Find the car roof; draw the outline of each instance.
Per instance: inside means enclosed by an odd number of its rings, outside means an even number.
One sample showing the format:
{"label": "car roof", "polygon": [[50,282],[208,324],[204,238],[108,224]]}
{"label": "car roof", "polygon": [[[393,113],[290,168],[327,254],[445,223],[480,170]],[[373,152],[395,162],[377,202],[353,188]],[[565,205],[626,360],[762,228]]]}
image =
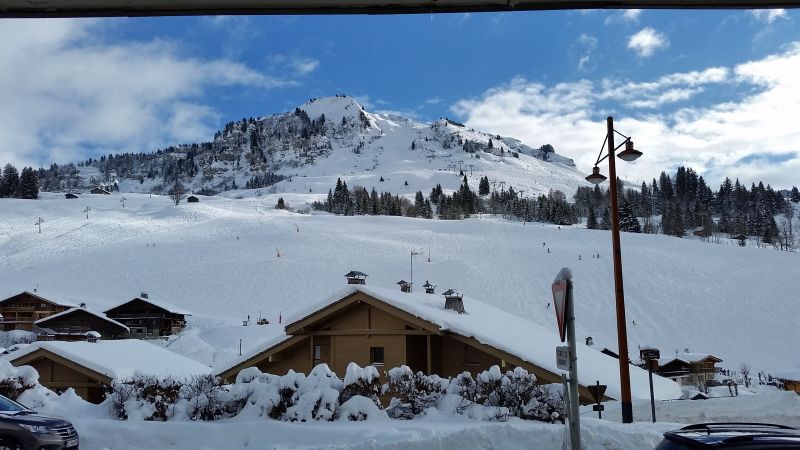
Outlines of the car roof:
{"label": "car roof", "polygon": [[756,444],[759,448],[780,447],[785,448],[787,444],[800,448],[800,430],[789,426],[763,423],[749,423],[727,422],[725,423],[706,423],[690,425],[683,428],[665,433],[665,437],[673,441],[698,445],[709,448],[748,448]]}

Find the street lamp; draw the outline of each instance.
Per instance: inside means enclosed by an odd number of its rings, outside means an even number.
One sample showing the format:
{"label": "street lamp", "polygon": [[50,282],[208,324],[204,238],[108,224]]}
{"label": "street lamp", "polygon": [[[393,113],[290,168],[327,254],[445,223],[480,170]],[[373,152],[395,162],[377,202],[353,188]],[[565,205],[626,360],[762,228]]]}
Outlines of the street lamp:
{"label": "street lamp", "polygon": [[[585,180],[597,185],[608,179],[600,173],[598,166],[603,160],[608,159],[611,206],[611,221],[615,290],[619,364],[620,368],[621,402],[622,419],[623,423],[631,423],[633,419],[630,382],[628,349],[621,256],[619,215],[617,191],[617,180],[614,155],[616,151],[624,145],[625,149],[615,156],[625,161],[631,162],[639,158],[643,153],[635,149],[632,139],[615,130],[613,126],[613,117],[607,117],[607,133],[591,175],[587,176]],[[614,139],[615,132],[626,139],[621,144],[615,148]],[[603,152],[607,144],[608,152],[604,157]]]}

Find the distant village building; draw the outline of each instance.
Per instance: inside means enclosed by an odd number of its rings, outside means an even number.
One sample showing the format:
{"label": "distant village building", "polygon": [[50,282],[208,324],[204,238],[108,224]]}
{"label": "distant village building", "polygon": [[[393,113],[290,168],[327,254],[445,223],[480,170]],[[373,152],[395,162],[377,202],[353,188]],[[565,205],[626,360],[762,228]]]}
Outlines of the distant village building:
{"label": "distant village building", "polygon": [[105,311],[106,316],[130,328],[130,337],[143,339],[154,338],[176,334],[186,327],[186,316],[191,316],[190,312],[169,303],[150,299],[148,293],[142,293],[142,295]]}
{"label": "distant village building", "polygon": [[70,309],[36,321],[36,326],[53,330],[55,340],[68,341],[84,340],[87,332],[94,331],[99,332],[103,339],[119,339],[125,337],[129,331],[128,327],[102,314],[90,311],[82,303],[80,307]]}
{"label": "distant village building", "polygon": [[99,187],[95,187],[90,190],[91,195],[92,194],[96,194],[109,195],[112,194],[107,190],[105,188]]}
{"label": "distant village building", "polygon": [[[135,339],[111,340],[95,339],[94,343],[84,340],[80,342],[38,342],[13,352],[9,360],[14,366],[31,365],[39,374],[39,382],[46,387],[59,392],[72,387],[78,396],[92,403],[101,403],[105,397],[105,391],[114,379],[127,379],[136,373],[147,376],[171,376],[179,378],[186,378],[209,373],[211,368],[159,346]],[[92,334],[86,338],[97,336]]]}
{"label": "distant village building", "polygon": [[672,357],[665,357],[659,358],[659,367],[658,372],[661,376],[672,379],[682,385],[695,385],[699,382],[705,382],[714,378],[717,371],[716,364],[723,361],[721,359],[709,354],[703,353],[694,353],[686,351],[677,353]]}
{"label": "distant village building", "polygon": [[188,197],[187,200],[188,203],[195,203],[199,202],[199,201],[198,197],[192,195]]}
{"label": "distant village building", "polygon": [[79,197],[75,194],[71,193],[66,193],[65,195],[65,199],[76,199]]}
{"label": "distant village building", "polygon": [[45,298],[35,293],[25,291],[0,301],[0,314],[3,318],[2,323],[2,331],[19,330],[34,331],[34,322],[57,313],[65,311],[73,305],[64,305]]}
{"label": "distant village building", "polygon": [[774,374],[774,378],[781,382],[784,388],[789,391],[793,391],[800,394],[800,366],[790,369],[784,370],[778,372]]}
{"label": "distant village building", "polygon": [[[348,287],[333,296],[331,300],[299,315],[285,327],[285,333],[275,336],[263,345],[233,364],[218,371],[218,376],[231,382],[242,369],[255,366],[264,373],[284,374],[289,370],[308,373],[314,366],[324,363],[341,376],[351,361],[363,366],[372,365],[382,374],[390,368],[406,365],[415,371],[444,376],[454,376],[466,371],[475,375],[497,364],[503,372],[520,366],[536,376],[541,383],[561,383],[561,371],[557,368],[553,350],[560,341],[555,331],[548,331],[526,320],[474,299],[468,299],[451,290],[446,297],[436,295],[407,293],[396,289],[374,288],[350,280],[364,281],[365,275],[355,271],[347,275]],[[585,386],[598,381],[609,385],[606,397],[618,398],[620,389],[614,375],[618,372],[618,361],[579,343],[579,360],[582,364],[579,372],[580,394],[583,404],[593,401]],[[635,366],[630,368],[633,398],[649,398],[648,373]],[[677,398],[682,394],[677,383],[655,375],[654,379],[656,399]],[[447,307],[447,297],[453,299],[451,307]]]}

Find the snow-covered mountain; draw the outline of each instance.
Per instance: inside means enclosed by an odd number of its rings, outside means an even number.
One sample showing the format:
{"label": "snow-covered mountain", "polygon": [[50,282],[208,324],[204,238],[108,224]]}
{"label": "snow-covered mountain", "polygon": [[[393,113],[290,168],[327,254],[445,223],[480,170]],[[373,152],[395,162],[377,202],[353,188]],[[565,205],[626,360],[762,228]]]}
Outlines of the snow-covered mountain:
{"label": "snow-covered mountain", "polygon": [[311,100],[290,112],[228,123],[211,142],[170,147],[150,154],[126,155],[94,161],[80,168],[85,186],[94,182],[118,183],[121,192],[167,192],[176,176],[193,192],[220,192],[236,188],[265,187],[283,179],[269,188],[276,192],[327,192],[340,177],[351,186],[358,185],[403,195],[421,190],[426,193],[439,182],[446,189],[456,189],[461,180],[451,175],[462,171],[477,183],[479,177],[487,176],[498,187],[513,188],[524,195],[546,194],[551,188],[570,194],[579,186],[586,185],[583,173],[577,171],[573,161],[557,154],[551,145],[531,147],[514,138],[476,131],[450,119],[440,119],[427,125],[402,116],[367,112],[353,97],[334,96]]}

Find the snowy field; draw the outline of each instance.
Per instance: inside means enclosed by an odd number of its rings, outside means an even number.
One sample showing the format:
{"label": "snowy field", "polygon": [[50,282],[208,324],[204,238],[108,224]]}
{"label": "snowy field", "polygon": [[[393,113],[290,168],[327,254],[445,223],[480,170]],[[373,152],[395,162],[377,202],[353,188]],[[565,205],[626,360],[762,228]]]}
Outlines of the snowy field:
{"label": "snowy field", "polygon": [[[37,287],[42,295],[61,302],[84,303],[97,312],[145,292],[191,311],[190,329],[165,345],[203,363],[218,366],[237,356],[241,338],[243,353],[280,332],[279,318],[331,296],[345,284],[343,275],[351,269],[368,273],[368,285],[396,288],[396,281],[410,278],[410,250],[422,251],[414,260],[414,278],[418,286],[426,280],[439,286],[438,292],[451,288],[552,329],[556,328],[549,286],[558,269],[569,266],[574,272],[578,337],[592,336],[596,346],[616,347],[612,268],[609,232],[531,223],[527,224],[483,216],[461,221],[445,221],[390,217],[338,217],[325,214],[306,215],[273,209],[278,195],[254,196],[252,191],[241,191],[243,198],[201,197],[201,203],[175,206],[165,197],[129,193],[123,209],[120,195],[102,196],[85,195],[77,200],[66,200],[60,195],[44,194],[39,202],[0,198],[0,298]],[[800,266],[794,253],[712,244],[658,235],[623,234],[623,259],[629,340],[634,358],[638,344],[660,347],[663,357],[682,349],[713,354],[725,360],[721,366],[736,370],[743,361],[757,370],[774,371],[798,365],[795,344],[800,335],[793,312],[800,306]],[[268,318],[271,325],[241,327],[247,316]],[[312,196],[282,194],[289,205],[299,207]],[[34,224],[39,216],[44,219],[41,235]],[[88,221],[83,209],[91,207]]]}

